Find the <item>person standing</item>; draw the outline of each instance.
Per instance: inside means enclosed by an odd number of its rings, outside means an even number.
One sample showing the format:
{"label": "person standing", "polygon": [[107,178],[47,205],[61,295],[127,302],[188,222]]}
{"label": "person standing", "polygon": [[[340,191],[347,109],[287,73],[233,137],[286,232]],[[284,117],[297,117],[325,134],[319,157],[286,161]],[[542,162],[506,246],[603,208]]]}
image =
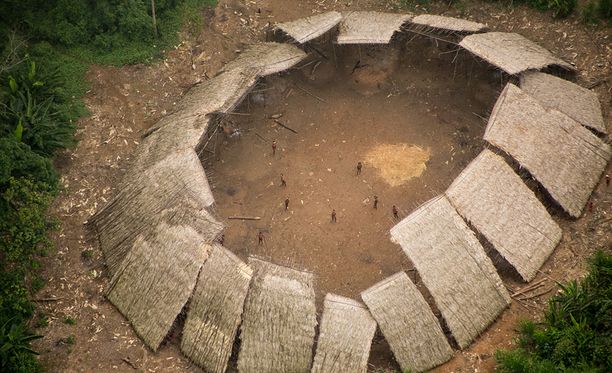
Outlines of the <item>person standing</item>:
{"label": "person standing", "polygon": [[399,219],[399,211],[397,207],[395,206],[397,205],[393,205],[392,208],[392,212],[395,219]]}
{"label": "person standing", "polygon": [[289,198],[286,198],[284,202],[285,210],[286,212],[288,209],[289,203],[289,201],[290,203]]}
{"label": "person standing", "polygon": [[331,222],[335,223],[337,222],[336,213],[335,209],[333,209],[331,215]]}
{"label": "person standing", "polygon": [[378,198],[375,194],[374,198],[374,202],[373,205],[374,209],[377,209],[378,203]]}
{"label": "person standing", "polygon": [[361,173],[363,165],[361,161],[360,160],[357,164],[357,170],[356,174],[358,177]]}
{"label": "person standing", "polygon": [[259,231],[258,236],[258,245],[262,245],[264,241],[264,235],[262,231]]}
{"label": "person standing", "polygon": [[276,140],[273,140],[272,145],[272,155],[275,156],[275,154],[277,146]]}

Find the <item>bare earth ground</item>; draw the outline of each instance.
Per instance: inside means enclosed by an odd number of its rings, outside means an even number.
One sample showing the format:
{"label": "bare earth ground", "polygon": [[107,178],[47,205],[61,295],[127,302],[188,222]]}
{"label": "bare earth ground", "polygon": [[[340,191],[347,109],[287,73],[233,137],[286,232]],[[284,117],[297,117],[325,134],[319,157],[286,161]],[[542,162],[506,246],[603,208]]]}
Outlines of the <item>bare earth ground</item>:
{"label": "bare earth ground", "polygon": [[[486,123],[476,115],[487,117],[500,88],[491,72],[478,63],[472,75],[458,67],[454,80],[449,55],[439,55],[428,43],[415,41],[420,53],[403,58],[406,69],[377,69],[365,67],[349,75],[359,51],[348,49],[340,55],[337,74],[332,66],[319,65],[312,81],[309,66],[281,80],[269,79],[266,83],[273,88],[261,97],[251,96],[250,107],[239,108],[252,116],[230,118],[244,131],[240,140],[229,139],[211,169],[220,216],[256,213],[264,218],[258,223],[231,223],[226,234],[226,244],[240,255],[254,253],[316,272],[319,299],[327,291],[353,296],[376,281],[410,265],[397,246],[390,243],[386,235],[392,224],[390,206],[396,203],[404,216],[434,194],[440,193],[481,148],[480,136]],[[293,19],[328,10],[397,10],[383,1],[262,1],[221,1],[215,10],[206,11],[204,30],[198,35],[183,35],[183,43],[167,53],[166,59],[150,66],[137,65],[119,68],[92,66],[87,77],[92,86],[85,99],[92,115],[80,121],[78,146],[57,160],[65,192],[57,199],[52,212],[63,224],[54,237],[58,250],[45,259],[47,285],[37,296],[42,311],[50,318],[49,326],[38,331],[46,337],[35,344],[50,372],[131,371],[156,372],[199,372],[177,351],[178,328],[156,354],[142,344],[122,315],[103,297],[108,280],[99,248],[82,224],[112,196],[143,131],[167,113],[193,83],[212,75],[248,43],[262,40],[266,24]],[[519,304],[516,300],[478,340],[436,371],[492,371],[494,350],[512,345],[518,318],[540,316],[548,298],[556,291],[554,280],[564,281],[584,275],[586,258],[597,248],[611,249],[611,193],[601,183],[593,195],[594,211],[573,222],[557,214],[556,219],[564,229],[563,240],[534,281],[545,280],[544,285]],[[427,10],[434,13],[461,16],[488,24],[494,30],[520,32],[578,67],[577,81],[584,86],[595,85],[605,111],[610,107],[610,82],[601,80],[609,74],[612,57],[609,29],[585,27],[575,19],[551,20],[548,15],[520,7],[510,10],[491,3],[467,3],[463,13],[441,6]],[[430,153],[421,175],[395,187],[386,182],[368,153],[381,145],[417,146]],[[384,342],[377,336],[372,350],[372,369],[395,369]],[[275,113],[284,113],[279,120],[299,132],[295,135],[266,118]],[[325,104],[296,88],[285,98],[290,84],[297,85],[326,100]],[[265,245],[258,247],[255,235],[258,228],[268,229]],[[254,133],[269,140],[278,139],[277,157],[270,157],[271,146]],[[361,178],[353,174],[357,159],[365,162]],[[380,207],[376,212],[370,206],[373,194],[379,195]],[[338,212],[338,224],[328,223],[332,207]],[[288,187],[279,187],[279,172],[285,173]],[[76,318],[76,326],[62,323],[66,315]],[[82,251],[93,248],[94,258],[82,258]],[[512,290],[525,286],[506,277]],[[282,200],[290,197],[290,211],[283,211]],[[72,334],[76,343],[69,345],[64,340]]]}

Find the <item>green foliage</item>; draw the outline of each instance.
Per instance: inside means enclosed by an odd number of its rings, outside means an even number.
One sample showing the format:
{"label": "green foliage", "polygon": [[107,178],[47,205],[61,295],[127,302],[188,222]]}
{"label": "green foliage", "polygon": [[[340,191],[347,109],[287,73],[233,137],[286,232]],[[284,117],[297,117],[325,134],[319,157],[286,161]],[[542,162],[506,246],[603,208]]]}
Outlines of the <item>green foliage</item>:
{"label": "green foliage", "polygon": [[533,8],[544,11],[548,10],[552,10],[554,18],[564,18],[568,16],[572,13],[575,8],[577,4],[577,0],[518,0],[513,3],[524,3]]}
{"label": "green foliage", "polygon": [[17,340],[25,341],[14,336],[18,333],[22,337],[27,336],[27,320],[33,315],[34,305],[29,299],[31,293],[43,286],[43,278],[31,271],[41,265],[33,258],[42,250],[51,245],[47,237],[47,231],[52,225],[46,215],[47,207],[57,189],[58,179],[50,161],[32,151],[28,145],[19,142],[11,135],[0,140],[0,325],[5,325],[0,330],[0,341],[13,341],[6,345],[6,354],[1,357],[2,371],[15,372],[38,372],[40,367],[29,349],[12,343]]}
{"label": "green foliage", "polygon": [[597,11],[597,16],[601,19],[608,21],[612,20],[612,0],[598,0]]}
{"label": "green foliage", "polygon": [[63,339],[64,343],[68,344],[69,345],[74,345],[76,341],[75,336],[72,334],[67,337]]}
{"label": "green foliage", "polygon": [[589,274],[580,282],[574,281],[564,284],[560,284],[561,292],[550,300],[543,325],[539,326],[530,321],[520,324],[519,349],[512,351],[498,351],[496,356],[501,372],[597,372],[612,371],[612,361],[609,348],[612,344],[612,256],[598,252],[591,258]]}
{"label": "green foliage", "polygon": [[74,325],[76,324],[76,320],[71,316],[67,315],[66,317],[65,315],[63,322],[66,324],[70,325]]}
{"label": "green foliage", "polygon": [[47,316],[44,312],[38,312],[37,318],[36,322],[34,326],[36,328],[41,328],[46,327],[50,324],[49,323]]}
{"label": "green foliage", "polygon": [[417,5],[424,6],[428,4],[430,0],[399,0],[399,3],[400,7],[408,9],[412,9]]}
{"label": "green foliage", "polygon": [[30,342],[43,336],[33,334],[28,331],[23,324],[13,318],[1,324],[0,329],[0,371],[7,372],[36,372],[40,371],[40,366],[36,360],[31,356],[38,353],[31,349]]}
{"label": "green foliage", "polygon": [[62,89],[62,80],[57,69],[40,69],[34,60],[26,56],[24,62],[0,75],[0,136],[6,137],[12,134],[17,141],[26,143],[36,152],[42,155],[51,156],[58,149],[69,147],[75,143],[74,136],[75,127],[70,116],[64,109],[65,104],[64,99],[60,93]]}
{"label": "green foliage", "polygon": [[[8,189],[10,177],[17,179],[24,178],[30,180],[39,191],[56,192],[58,183],[58,177],[50,160],[33,152],[28,145],[19,142],[10,136],[6,138],[0,138],[0,193],[4,193]],[[0,213],[9,207],[0,200]]]}
{"label": "green foliage", "polygon": [[40,250],[50,248],[52,245],[47,236],[47,231],[53,228],[55,224],[46,217],[46,210],[53,197],[51,193],[39,190],[31,180],[23,178],[18,179],[10,178],[7,188],[0,197],[0,201],[7,208],[2,212],[4,218],[0,223],[0,253],[6,261],[15,262],[22,264],[30,264],[31,256],[38,254]]}
{"label": "green foliage", "polygon": [[81,253],[81,257],[86,260],[93,258],[93,250],[89,249],[85,250],[84,249]]}
{"label": "green foliage", "polygon": [[590,1],[581,11],[581,17],[583,22],[589,24],[597,24],[598,22],[597,11],[597,7],[595,3],[596,2]]}
{"label": "green foliage", "polygon": [[[45,41],[61,49],[68,56],[90,62],[118,65],[150,61],[161,54],[163,50],[177,42],[177,32],[184,20],[188,17],[192,21],[201,17],[194,17],[202,6],[215,4],[215,0],[156,0],[157,38],[153,27],[150,0],[104,0],[94,1],[72,0],[7,0],[0,7],[0,22],[29,35],[34,42]],[[198,21],[191,24],[197,25]]]}

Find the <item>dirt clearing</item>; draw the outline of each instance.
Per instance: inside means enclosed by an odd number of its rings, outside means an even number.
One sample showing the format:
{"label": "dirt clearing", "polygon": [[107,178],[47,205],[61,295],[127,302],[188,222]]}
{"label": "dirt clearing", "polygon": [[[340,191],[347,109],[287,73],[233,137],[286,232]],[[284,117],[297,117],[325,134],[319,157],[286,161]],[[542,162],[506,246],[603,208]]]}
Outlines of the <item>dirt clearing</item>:
{"label": "dirt clearing", "polygon": [[[244,130],[242,140],[229,139],[211,173],[222,217],[233,211],[268,214],[261,224],[238,223],[229,227],[226,245],[240,253],[265,249],[257,246],[257,227],[266,228],[273,211],[277,216],[273,230],[266,234],[266,244],[278,245],[279,258],[318,272],[317,290],[350,295],[372,284],[375,279],[409,266],[402,252],[385,237],[392,222],[391,205],[396,201],[403,214],[409,214],[418,204],[442,191],[481,148],[481,136],[491,107],[501,87],[499,77],[483,63],[459,53],[459,65],[451,64],[454,54],[422,39],[416,52],[410,53],[414,44],[396,50],[403,57],[396,62],[387,54],[392,78],[386,79],[383,63],[358,68],[350,75],[359,57],[359,48],[347,46],[346,55],[338,53],[339,68],[325,59],[312,73],[315,62],[277,84],[295,83],[329,102],[325,104],[295,87],[285,102],[284,90],[269,90],[250,97],[250,107],[238,109],[252,115],[228,117]],[[156,354],[146,348],[123,316],[103,297],[109,283],[101,253],[83,224],[93,213],[119,192],[117,186],[129,157],[141,141],[141,134],[167,112],[194,83],[214,74],[249,43],[264,41],[266,25],[333,9],[341,11],[359,10],[406,11],[393,6],[396,1],[364,0],[359,2],[262,0],[258,1],[220,0],[216,8],[205,13],[204,29],[198,37],[182,36],[183,42],[156,64],[119,67],[92,66],[88,75],[92,87],[85,100],[93,115],[79,121],[79,145],[59,161],[65,193],[56,200],[53,213],[61,222],[61,229],[53,238],[59,251],[43,260],[47,285],[37,296],[58,300],[40,303],[39,312],[47,314],[49,325],[36,331],[46,337],[34,343],[49,372],[202,372],[179,353],[177,329]],[[555,282],[578,278],[584,273],[586,259],[596,248],[610,249],[610,214],[612,195],[602,182],[593,195],[594,211],[574,222],[555,217],[564,229],[563,240],[534,281],[542,281],[550,293],[512,304],[490,328],[470,346],[435,371],[483,372],[493,370],[495,349],[513,346],[518,318],[541,316],[548,297],[556,292]],[[430,3],[424,12],[460,17],[483,22],[496,31],[519,32],[579,68],[577,82],[599,94],[609,127],[610,87],[607,79],[612,54],[609,29],[583,26],[576,15],[564,20],[553,20],[550,15],[520,6],[509,8],[493,3],[467,1],[464,8],[450,8],[444,3]],[[364,158],[377,145],[403,143],[431,150],[426,171],[398,187],[391,187]],[[371,348],[371,371],[397,371],[383,339],[377,335]],[[315,248],[335,257],[321,257],[321,267],[335,265],[349,273],[335,275],[333,268],[321,271],[295,255],[282,255],[281,247],[297,250],[307,259]],[[267,140],[278,139],[277,159],[272,162],[270,145],[247,129],[258,125]],[[331,196],[338,214],[338,225],[330,227],[326,193]],[[348,253],[328,248],[343,237],[365,247],[346,245]],[[277,125],[267,114],[285,113],[279,120],[298,131],[297,135]],[[231,159],[241,168],[224,168],[233,179],[223,179],[219,174]],[[311,122],[320,132],[334,125],[334,136],[306,130]],[[311,193],[310,202],[321,206],[300,205],[300,192]],[[360,179],[355,176],[356,161],[363,156],[364,168]],[[379,210],[373,211],[371,199],[375,190],[380,200]],[[380,108],[390,93],[388,105],[400,106],[388,112]],[[288,188],[280,188],[279,173],[285,171]],[[393,86],[403,73],[411,75],[404,85]],[[377,257],[392,268],[365,263]],[[341,279],[352,283],[350,288],[331,286]],[[290,213],[284,213],[283,202],[290,192]],[[67,314],[76,319],[76,326],[61,322]],[[83,260],[82,251],[92,249],[95,257]],[[327,82],[341,80],[344,88],[337,84],[326,90]],[[516,292],[526,284],[506,283]],[[284,105],[300,96],[299,107]],[[275,183],[258,199],[254,198],[271,182]],[[319,120],[302,119],[301,110]],[[316,164],[300,176],[300,170],[309,166],[309,160]],[[454,162],[462,150],[471,154]],[[235,189],[233,198],[221,182]],[[319,231],[317,242],[306,233]],[[275,87],[274,78],[261,88]],[[63,342],[73,334],[75,345]],[[302,158],[300,163],[288,155],[294,153]],[[400,137],[402,126],[412,127]],[[362,272],[349,271],[351,263]],[[309,226],[305,211],[312,215]],[[332,138],[341,140],[329,147]],[[309,188],[303,181],[312,177]],[[324,235],[324,229],[338,236]],[[360,252],[365,261],[354,258]],[[255,201],[262,207],[253,211]],[[250,197],[249,208],[242,206]],[[360,147],[357,139],[368,144]],[[338,152],[345,156],[342,164]],[[376,110],[376,119],[369,111]]]}
{"label": "dirt clearing", "polygon": [[[224,121],[227,135],[219,136],[216,159],[211,156],[204,166],[211,177],[219,216],[260,216],[261,221],[226,220],[225,245],[242,257],[254,255],[282,264],[314,272],[317,279],[317,298],[320,302],[327,291],[358,299],[360,292],[393,273],[412,268],[399,246],[389,240],[388,231],[398,221],[393,217],[392,206],[397,205],[402,218],[421,203],[442,192],[481,149],[484,124],[474,113],[486,116],[494,102],[499,83],[494,73],[486,69],[464,66],[467,70],[452,77],[451,56],[436,53],[437,47],[429,40],[398,41],[388,47],[320,47],[329,59],[315,55],[313,61],[302,63],[304,67],[279,77],[268,78],[233,115],[227,116]],[[265,236],[262,245],[258,241],[259,231]],[[425,62],[414,56],[430,56]],[[331,215],[335,209],[337,221],[333,223]],[[374,196],[378,197],[379,204],[374,208]],[[361,173],[357,169],[357,162],[362,162]]]}

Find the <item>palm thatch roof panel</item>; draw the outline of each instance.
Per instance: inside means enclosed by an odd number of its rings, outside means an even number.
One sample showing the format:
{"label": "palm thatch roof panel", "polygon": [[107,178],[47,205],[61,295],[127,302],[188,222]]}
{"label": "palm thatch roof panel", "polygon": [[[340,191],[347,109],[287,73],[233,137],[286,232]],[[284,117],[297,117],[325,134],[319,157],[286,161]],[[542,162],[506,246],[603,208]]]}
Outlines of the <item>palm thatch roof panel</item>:
{"label": "palm thatch roof panel", "polygon": [[511,301],[508,293],[490,260],[474,234],[458,214],[445,196],[438,196],[423,205],[391,229],[392,240],[400,245],[415,266],[425,285],[433,297],[452,334],[461,348],[465,348],[484,330],[489,326]]}
{"label": "palm thatch roof panel", "polygon": [[241,319],[244,302],[252,275],[252,270],[232,253],[218,244],[214,244],[209,257],[202,267],[195,290],[189,305],[181,342],[181,351],[191,360],[205,371],[212,373],[221,373],[225,372],[231,354],[234,341]]}
{"label": "palm thatch roof panel", "polygon": [[175,112],[163,118],[153,127],[157,129],[143,141],[136,151],[130,172],[133,173],[138,172],[160,161],[171,153],[185,149],[196,149],[207,140],[205,134],[212,121],[211,113],[227,113],[235,109],[257,82],[257,78],[255,74],[243,72],[239,70],[233,70],[221,74],[205,82],[195,86],[180,100],[175,108]]}
{"label": "palm thatch roof panel", "polygon": [[486,31],[487,29],[486,25],[480,23],[457,18],[427,14],[422,14],[414,17],[410,22],[411,24],[426,27],[430,27],[435,29],[464,34],[471,33],[476,33]]}
{"label": "palm thatch roof panel", "polygon": [[245,302],[241,332],[241,347],[238,358],[238,371],[243,372],[309,372],[311,365],[316,323],[316,314],[313,274],[294,270],[250,257],[248,263],[254,271],[253,279]]}
{"label": "palm thatch roof panel", "polygon": [[546,189],[565,211],[575,217],[579,217],[592,191],[598,182],[611,156],[610,146],[571,118],[556,110],[544,108],[538,101],[513,84],[508,84],[500,96],[494,108],[483,138],[493,145],[510,154],[519,164],[527,169]]}
{"label": "palm thatch roof panel", "polygon": [[448,189],[446,195],[459,214],[472,224],[518,272],[527,281],[533,279],[544,262],[550,255],[561,239],[562,231],[535,195],[523,182],[503,158],[486,149],[467,166]]}
{"label": "palm thatch roof panel", "polygon": [[376,322],[364,305],[351,299],[332,294],[327,294],[324,301],[324,306],[316,352],[311,373],[329,373],[333,372],[360,373],[366,373],[371,344],[376,328]]}
{"label": "palm thatch roof panel", "polygon": [[341,13],[334,11],[324,13],[287,22],[277,24],[274,29],[282,31],[299,43],[304,43],[320,36],[332,29],[343,19]]}
{"label": "palm thatch roof panel", "polygon": [[154,235],[146,240],[141,235],[136,239],[132,248],[117,270],[112,278],[107,297],[131,323],[137,333],[152,350],[156,350],[172,326],[177,316],[187,302],[195,286],[200,269],[208,255],[209,248],[200,234],[188,226],[170,226],[162,222],[156,227]]}
{"label": "palm thatch roof panel", "polygon": [[574,70],[573,66],[551,54],[549,51],[517,33],[491,32],[468,35],[461,40],[460,46],[511,75],[515,75],[524,71],[536,69],[537,70],[553,65],[559,66],[568,70]]}
{"label": "palm thatch roof panel", "polygon": [[400,272],[387,278],[361,293],[361,296],[380,328],[402,370],[421,371],[430,369],[447,361],[451,358],[453,352],[447,340],[437,319],[422,295],[404,272]]}
{"label": "palm thatch roof panel", "polygon": [[608,133],[605,125],[599,100],[596,93],[566,80],[548,74],[537,72],[524,72],[520,78],[520,86],[522,90],[532,96],[544,107],[555,109],[567,115],[584,126],[591,128],[601,133]]}
{"label": "palm thatch roof panel", "polygon": [[115,197],[88,221],[95,228],[110,275],[114,274],[128,252],[137,236],[142,234],[146,238],[162,220],[174,226],[189,222],[206,240],[211,241],[219,235],[223,227],[206,209],[214,202],[204,171],[195,152],[189,149],[179,153],[173,153],[160,162],[143,172],[130,175]]}
{"label": "palm thatch roof panel", "polygon": [[306,53],[294,45],[282,43],[269,42],[267,43],[260,43],[251,45],[235,59],[227,64],[222,69],[223,73],[233,70],[255,75],[261,77],[287,70],[295,65],[306,57]]}
{"label": "palm thatch roof panel", "polygon": [[386,13],[370,11],[356,11],[343,13],[343,19],[339,27],[339,33],[337,40],[337,44],[388,44],[391,40],[394,34],[399,31],[404,24],[412,19],[412,15],[408,14],[404,14]]}

